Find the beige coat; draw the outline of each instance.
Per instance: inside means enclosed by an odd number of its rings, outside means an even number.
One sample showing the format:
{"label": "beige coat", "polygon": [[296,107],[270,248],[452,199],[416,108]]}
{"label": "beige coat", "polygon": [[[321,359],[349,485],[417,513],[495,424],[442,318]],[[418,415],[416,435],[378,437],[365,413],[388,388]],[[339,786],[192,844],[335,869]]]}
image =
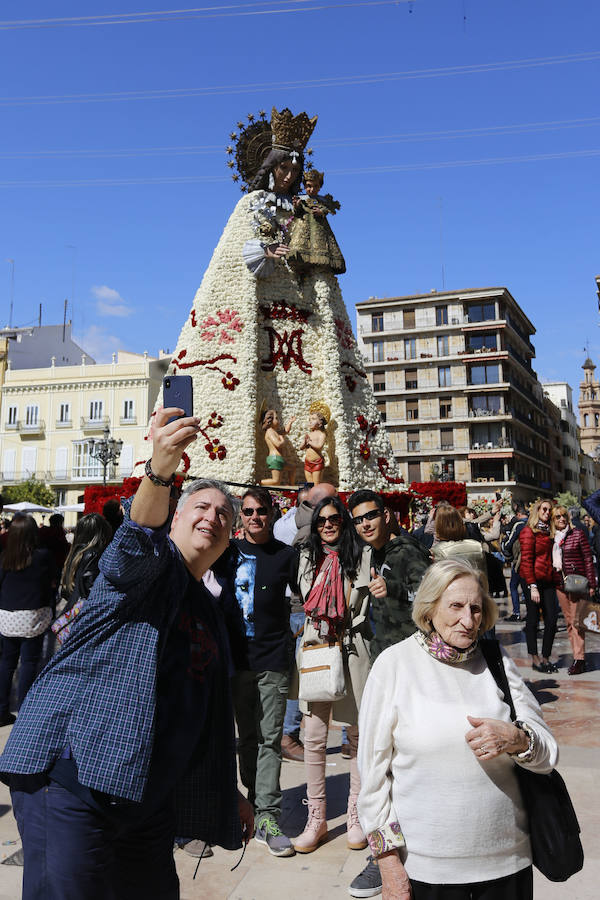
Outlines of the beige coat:
{"label": "beige coat", "polygon": [[[339,724],[350,725],[358,724],[358,714],[363,691],[370,668],[370,656],[369,643],[373,636],[369,620],[369,592],[371,547],[365,547],[360,567],[356,577],[352,583],[344,578],[344,589],[349,615],[349,626],[343,639],[344,661],[344,668],[346,679],[346,695],[333,703],[332,710],[333,721]],[[298,575],[298,584],[303,601],[307,600],[314,578],[314,571],[310,563],[307,551],[303,550],[300,555]],[[303,642],[320,643],[321,639],[308,617],[304,627]],[[310,702],[300,701],[300,707],[303,714],[310,715]],[[296,694],[297,692],[297,671],[296,673]]]}

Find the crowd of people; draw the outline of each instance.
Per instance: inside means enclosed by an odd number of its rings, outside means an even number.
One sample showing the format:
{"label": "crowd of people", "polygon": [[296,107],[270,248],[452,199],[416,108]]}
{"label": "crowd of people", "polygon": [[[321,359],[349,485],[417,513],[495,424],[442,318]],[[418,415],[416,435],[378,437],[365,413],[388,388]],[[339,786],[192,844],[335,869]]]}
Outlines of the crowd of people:
{"label": "crowd of people", "polygon": [[[535,671],[556,671],[551,655],[560,601],[573,651],[572,675],[585,670],[583,637],[573,615],[579,597],[570,590],[567,575],[583,575],[590,595],[597,584],[592,543],[569,511],[544,499],[504,517],[499,507],[483,518],[440,502],[412,533],[401,527],[378,493],[359,489],[343,503],[332,484],[302,485],[295,506],[281,517],[266,487],[247,487],[237,499],[223,483],[199,478],[176,497],[172,477],[200,425],[195,417],[169,420],[177,410],[157,412],[152,457],[136,495],[107,516],[83,516],[61,561],[30,516],[16,516],[5,538],[0,563],[0,722],[14,725],[0,761],[0,777],[9,785],[24,852],[23,900],[146,898],[173,900],[179,896],[173,845],[199,857],[210,855],[212,844],[236,850],[253,838],[277,858],[315,852],[327,838],[326,753],[330,725],[343,726],[350,762],[346,826],[349,849],[370,851],[366,866],[348,888],[353,897],[385,896],[386,900],[527,900],[533,896],[531,847],[515,766],[548,773],[559,752],[536,701],[506,653],[500,651],[517,718],[513,721],[487,663],[498,613],[493,594],[507,594],[502,565],[511,563],[512,622],[521,619],[519,590],[526,608],[526,640]],[[298,700],[297,651],[336,644],[342,649],[343,688],[333,700]],[[303,832],[292,839],[281,829],[281,768],[283,759],[305,764],[307,820]],[[36,680],[42,643],[50,628],[57,648]],[[11,684],[20,657],[16,720],[9,708]],[[540,612],[545,620],[542,653],[538,655],[537,634]],[[600,500],[594,494],[588,508],[600,522]]]}

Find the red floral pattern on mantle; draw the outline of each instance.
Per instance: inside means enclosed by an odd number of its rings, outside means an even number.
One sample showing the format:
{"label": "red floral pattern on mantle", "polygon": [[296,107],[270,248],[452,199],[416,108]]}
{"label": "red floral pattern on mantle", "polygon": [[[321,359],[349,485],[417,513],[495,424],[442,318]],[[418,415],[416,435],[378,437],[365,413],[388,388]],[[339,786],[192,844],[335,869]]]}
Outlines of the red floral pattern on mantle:
{"label": "red floral pattern on mantle", "polygon": [[378,467],[381,474],[389,483],[394,484],[404,484],[404,480],[402,476],[398,477],[390,475],[388,471],[390,467],[389,461],[384,457],[378,457],[377,462]]}
{"label": "red floral pattern on mantle", "polygon": [[203,435],[207,442],[204,447],[210,459],[217,459],[221,461],[225,459],[227,455],[227,451],[226,447],[219,439],[211,437],[208,433],[207,429],[219,429],[224,423],[224,418],[214,410],[210,415],[205,426],[200,426],[198,431]]}
{"label": "red floral pattern on mantle", "polygon": [[367,419],[362,414],[356,417],[356,421],[364,435],[364,441],[359,444],[359,454],[364,461],[367,462],[371,455],[371,450],[369,444],[369,438],[374,437],[378,430],[378,424],[374,422],[370,424]]}
{"label": "red floral pattern on mantle", "polygon": [[309,319],[312,314],[312,310],[304,310],[299,308],[294,304],[289,304],[284,300],[280,301],[273,301],[269,304],[260,304],[260,310],[265,320],[269,320],[273,321],[280,320],[286,320],[297,321],[303,324],[307,324]]}
{"label": "red floral pattern on mantle", "polygon": [[240,380],[230,371],[226,371],[213,363],[225,360],[230,360],[233,364],[237,364],[237,357],[224,353],[205,360],[183,361],[187,355],[187,350],[183,348],[172,362],[172,368],[187,369],[205,365],[207,370],[216,371],[224,376],[221,380],[223,387],[227,390],[233,391],[240,384]]}
{"label": "red floral pattern on mantle", "polygon": [[[214,341],[219,344],[232,343],[236,340],[236,335],[242,331],[244,324],[237,311],[226,308],[227,309],[217,311],[216,316],[207,316],[196,324],[200,330],[200,339],[207,341]],[[191,320],[194,326],[195,317]]]}
{"label": "red floral pattern on mantle", "polygon": [[336,317],[334,321],[338,342],[341,347],[347,349],[352,349],[355,343],[353,332],[350,325],[340,318]]}
{"label": "red floral pattern on mantle", "polygon": [[263,326],[269,337],[269,356],[262,360],[261,371],[272,372],[280,361],[285,372],[289,371],[293,361],[304,374],[312,375],[312,365],[304,359],[302,343],[303,329],[296,329],[289,334],[286,329],[281,335],[272,326]]}

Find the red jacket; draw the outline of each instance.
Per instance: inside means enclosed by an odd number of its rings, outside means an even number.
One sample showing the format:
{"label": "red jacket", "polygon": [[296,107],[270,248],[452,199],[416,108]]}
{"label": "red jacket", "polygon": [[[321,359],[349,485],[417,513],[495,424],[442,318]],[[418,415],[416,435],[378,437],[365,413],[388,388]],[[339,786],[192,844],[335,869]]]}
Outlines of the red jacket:
{"label": "red jacket", "polygon": [[566,535],[562,545],[563,565],[563,571],[564,575],[574,574],[583,575],[588,579],[590,587],[596,588],[596,574],[589,542],[583,532],[576,528],[571,528]]}
{"label": "red jacket", "polygon": [[543,582],[547,584],[554,584],[556,580],[552,564],[552,552],[553,540],[547,532],[534,531],[527,525],[519,532],[519,538],[521,550],[521,559],[519,574],[525,581],[527,585]]}

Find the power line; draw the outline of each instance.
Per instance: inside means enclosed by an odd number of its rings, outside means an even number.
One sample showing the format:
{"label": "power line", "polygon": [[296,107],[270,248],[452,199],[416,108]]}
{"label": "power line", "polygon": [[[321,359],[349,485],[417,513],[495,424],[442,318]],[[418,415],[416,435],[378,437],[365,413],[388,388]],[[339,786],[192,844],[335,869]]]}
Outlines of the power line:
{"label": "power line", "polygon": [[[323,3],[316,0],[280,0],[274,6],[274,0],[257,0],[257,2],[222,5],[215,7],[200,7],[151,11],[136,13],[119,13],[72,17],[59,17],[0,21],[0,30],[19,30],[46,29],[64,27],[85,27],[151,23],[188,20],[258,16],[304,12],[311,12],[344,8],[397,6],[401,3],[408,3],[412,0],[347,0],[343,2]],[[269,7],[265,9],[255,9],[255,7]]]}
{"label": "power line", "polygon": [[[314,148],[325,147],[345,147],[367,145],[407,143],[479,138],[492,136],[530,134],[593,126],[600,124],[600,116],[584,118],[510,124],[435,131],[413,132],[386,135],[356,136],[325,138],[310,142]],[[224,145],[182,145],[130,148],[96,149],[81,149],[29,150],[0,153],[0,159],[52,159],[73,158],[77,159],[98,158],[138,158],[174,155],[178,156],[210,154],[222,154]]]}
{"label": "power line", "polygon": [[215,96],[248,94],[266,91],[307,89],[312,88],[355,86],[387,82],[515,70],[596,60],[600,59],[600,50],[546,57],[522,59],[434,68],[359,75],[333,76],[304,80],[196,87],[165,89],[149,89],[111,92],[29,96],[0,97],[0,107],[13,106],[108,102],[141,100],[172,99],[201,96]]}
{"label": "power line", "polygon": [[[328,170],[328,174],[344,176],[349,175],[382,174],[423,170],[429,170],[533,162],[592,157],[600,157],[600,149],[592,149],[540,154],[460,160],[443,161],[435,163],[418,163]],[[144,185],[207,183],[221,183],[229,180],[228,176],[213,176],[192,175],[188,176],[161,176],[141,178],[112,178],[61,180],[30,180],[0,181],[0,188],[21,187],[48,188],[63,187],[121,186]]]}

